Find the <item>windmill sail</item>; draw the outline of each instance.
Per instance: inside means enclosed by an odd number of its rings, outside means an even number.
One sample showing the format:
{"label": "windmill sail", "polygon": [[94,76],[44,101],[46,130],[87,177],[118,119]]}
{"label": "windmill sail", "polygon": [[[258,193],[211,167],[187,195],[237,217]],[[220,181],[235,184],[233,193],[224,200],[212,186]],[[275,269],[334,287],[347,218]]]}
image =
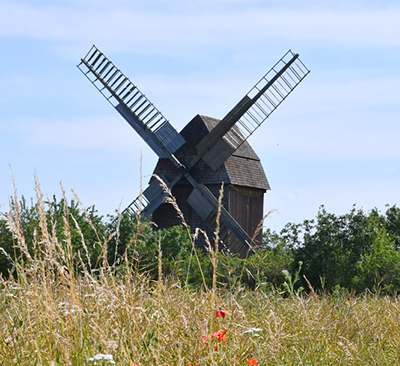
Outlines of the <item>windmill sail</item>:
{"label": "windmill sail", "polygon": [[[221,228],[219,238],[227,243],[230,251],[243,257],[247,256],[254,244],[247,233],[224,207],[219,207],[217,199],[205,185],[195,180],[192,169],[201,158],[214,170],[218,169],[228,158],[265,120],[307,75],[309,71],[299,59],[297,54],[288,51],[277,63],[223,119],[197,144],[196,149],[198,154],[189,164],[183,165],[174,154],[186,141],[144,95],[97,47],[93,46],[78,66],[81,71],[156,153],[161,158],[169,158],[177,169],[176,176],[169,181],[164,180],[169,190],[184,177],[194,188],[187,199],[188,204],[206,224],[213,225],[219,212],[220,214]],[[168,195],[158,180],[152,180],[148,188],[126,208],[150,216],[165,200]]]}
{"label": "windmill sail", "polygon": [[86,56],[82,59],[78,67],[82,72],[101,93],[127,121],[160,158],[165,158],[171,155],[186,142],[161,113],[145,96],[96,46],[93,46]]}
{"label": "windmill sail", "polygon": [[[236,254],[243,258],[247,257],[255,246],[255,244],[249,236],[225,208],[219,207],[217,198],[213,195],[205,185],[201,184],[196,184],[192,192],[188,198],[187,202],[206,224],[211,228],[215,228],[217,214],[220,208],[220,229],[218,235],[220,243],[232,253]],[[125,209],[120,215],[124,215],[127,211],[131,211],[136,214],[140,214],[144,217],[149,217],[160,204],[163,203],[168,194],[160,188],[158,180],[153,180],[149,187],[129,205]],[[229,242],[228,246],[225,244]]]}
{"label": "windmill sail", "polygon": [[218,211],[220,211],[220,220],[223,224],[221,228],[221,233],[227,232],[227,228],[237,238],[236,248],[229,248],[234,252],[246,256],[253,246],[254,244],[249,236],[231,215],[224,207],[219,207],[218,200],[204,184],[198,184],[193,190],[188,198],[187,202],[196,212],[200,216],[202,220],[209,224],[210,226],[215,227],[215,221]]}
{"label": "windmill sail", "polygon": [[240,145],[250,137],[254,132],[271,114],[306,76],[310,72],[300,60],[298,54],[294,54],[289,50],[251,90],[247,94],[219,123],[196,147],[198,155],[191,165],[193,165],[201,158],[214,170],[218,169],[232,153],[238,149]]}

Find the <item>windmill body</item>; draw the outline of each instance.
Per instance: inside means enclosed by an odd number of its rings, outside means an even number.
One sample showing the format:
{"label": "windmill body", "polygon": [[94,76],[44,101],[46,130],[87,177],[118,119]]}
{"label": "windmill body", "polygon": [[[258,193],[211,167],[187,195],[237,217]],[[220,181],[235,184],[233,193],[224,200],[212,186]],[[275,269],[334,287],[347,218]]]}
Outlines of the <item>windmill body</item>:
{"label": "windmill body", "polygon": [[[270,188],[259,158],[249,144],[245,141],[215,172],[203,160],[199,161],[192,169],[192,175],[196,181],[205,185],[215,197],[218,197],[222,181],[224,184],[224,189],[222,202],[224,207],[247,233],[252,236],[263,217],[263,210],[264,194]],[[197,155],[196,146],[221,120],[210,117],[198,115],[179,133],[187,142],[175,152],[176,157],[185,165],[190,163]],[[193,228],[199,228],[206,232],[211,241],[214,231],[213,222],[206,223],[188,203],[188,199],[193,190],[192,186],[183,176],[172,189],[172,193],[176,200],[188,224]],[[153,212],[152,220],[161,228],[165,228],[181,224],[181,220],[174,209],[170,204],[164,203]],[[179,172],[170,159],[160,159],[153,173],[172,182]],[[242,251],[242,245],[228,231],[220,233],[224,246],[237,253]],[[204,239],[200,236],[198,242],[199,246],[205,245]],[[261,231],[255,240],[256,244],[261,242]]]}
{"label": "windmill body", "polygon": [[[77,66],[91,82],[153,150],[160,159],[155,170],[176,197],[187,220],[194,230],[197,226],[212,235],[216,217],[220,216],[220,228],[219,239],[229,252],[245,258],[257,243],[252,237],[254,231],[262,217],[263,205],[263,196],[269,186],[258,157],[248,144],[247,140],[305,77],[310,72],[297,56],[289,50],[259,81],[222,120],[197,115],[179,134],[169,122],[134,84],[94,45]],[[167,194],[157,179],[152,179],[147,189],[126,208],[141,212],[144,217],[153,214],[153,218],[162,228],[181,223],[164,203]],[[226,184],[222,207],[218,203],[218,194],[222,181]]]}

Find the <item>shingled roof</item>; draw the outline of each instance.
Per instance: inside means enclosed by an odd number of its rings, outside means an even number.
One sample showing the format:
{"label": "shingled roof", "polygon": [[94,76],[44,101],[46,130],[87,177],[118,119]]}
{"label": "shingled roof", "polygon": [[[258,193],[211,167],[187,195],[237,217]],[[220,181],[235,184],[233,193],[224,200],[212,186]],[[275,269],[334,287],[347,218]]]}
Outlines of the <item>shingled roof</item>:
{"label": "shingled roof", "polygon": [[[233,154],[232,154],[220,168],[213,172],[203,160],[199,161],[193,170],[193,175],[196,180],[205,184],[218,184],[222,183],[255,188],[265,190],[269,190],[270,188],[259,158],[246,140]],[[220,120],[215,118],[201,115],[197,115],[186,125],[180,133],[186,142],[175,154],[178,159],[184,164],[188,164],[197,154],[196,150],[196,146],[200,141]],[[154,173],[164,175],[167,180],[172,181],[178,173],[175,167],[169,159],[160,159],[155,169]]]}

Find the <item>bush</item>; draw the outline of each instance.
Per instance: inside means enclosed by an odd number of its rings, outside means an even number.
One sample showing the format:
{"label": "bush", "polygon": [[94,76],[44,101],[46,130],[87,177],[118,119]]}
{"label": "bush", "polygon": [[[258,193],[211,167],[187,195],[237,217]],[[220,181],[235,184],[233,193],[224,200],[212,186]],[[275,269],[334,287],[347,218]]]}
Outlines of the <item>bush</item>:
{"label": "bush", "polygon": [[[106,228],[102,220],[93,206],[85,210],[80,209],[78,203],[73,200],[67,205],[65,197],[58,202],[54,196],[51,201],[27,204],[26,200],[23,196],[20,201],[11,200],[9,213],[2,213],[0,223],[0,244],[4,251],[0,259],[0,273],[7,277],[15,260],[21,260],[25,261],[32,257],[46,255],[42,249],[43,243],[37,239],[43,236],[46,240],[55,242],[65,251],[71,250],[76,267],[83,265],[95,267],[99,265],[102,244],[106,233]],[[14,227],[13,234],[10,225]]]}
{"label": "bush", "polygon": [[[113,269],[122,273],[127,265],[156,279],[161,271],[163,275],[178,278],[181,283],[192,286],[211,286],[213,282],[215,259],[214,254],[196,250],[189,231],[183,225],[157,231],[150,220],[145,220],[130,212],[121,217],[109,215],[107,223],[97,212],[94,206],[84,209],[76,199],[68,203],[65,197],[58,202],[55,197],[50,201],[45,202],[41,199],[29,205],[23,196],[19,201],[11,200],[9,213],[3,213],[0,222],[0,273],[6,278],[17,260],[24,262],[49,255],[44,248],[51,248],[37,238],[45,238],[73,260],[72,264],[77,272],[111,265]],[[315,220],[306,220],[301,224],[288,223],[279,234],[270,230],[264,231],[262,247],[246,259],[239,259],[223,252],[218,254],[217,278],[220,284],[232,289],[239,285],[253,289],[282,288],[285,281],[284,273],[298,273],[298,263],[302,262],[300,278],[304,275],[316,289],[333,291],[339,287],[363,293],[366,289],[393,293],[400,290],[400,209],[395,206],[387,208],[384,214],[375,209],[368,213],[354,208],[347,214],[337,216],[327,212],[322,205]],[[303,282],[296,285],[308,288],[308,284]]]}
{"label": "bush", "polygon": [[303,262],[303,272],[314,287],[321,289],[332,290],[338,286],[359,292],[369,289],[375,289],[379,286],[383,286],[387,291],[400,291],[399,278],[400,265],[398,247],[398,241],[400,234],[400,216],[399,211],[395,206],[388,209],[383,216],[376,208],[369,213],[354,208],[348,214],[337,216],[327,212],[322,205],[315,220],[306,220],[301,224],[287,224],[280,234],[280,239],[294,251],[294,263]]}

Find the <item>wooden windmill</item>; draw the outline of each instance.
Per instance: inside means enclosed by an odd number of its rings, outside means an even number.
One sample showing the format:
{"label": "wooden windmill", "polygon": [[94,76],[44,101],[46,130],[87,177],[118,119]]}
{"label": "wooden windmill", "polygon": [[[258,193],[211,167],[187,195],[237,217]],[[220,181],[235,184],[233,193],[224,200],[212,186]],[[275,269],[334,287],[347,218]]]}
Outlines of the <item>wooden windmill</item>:
{"label": "wooden windmill", "polygon": [[[223,205],[220,210],[221,227],[219,236],[228,251],[244,258],[255,244],[251,237],[263,214],[263,195],[269,187],[258,157],[246,141],[304,78],[310,72],[295,53],[289,50],[222,120],[218,120],[203,116],[196,116],[179,134],[161,113],[145,96],[97,47],[93,46],[78,66],[82,72],[145,141],[160,158],[154,173],[161,177],[175,196],[191,228],[199,227],[210,233],[214,227],[218,209],[218,190],[223,181],[226,185]],[[153,214],[153,219],[161,228],[178,224],[164,202],[167,195],[157,179],[151,179],[148,187],[141,196],[134,200],[129,207],[147,217]],[[247,210],[241,211],[241,204]],[[257,181],[251,182],[253,176]]]}

